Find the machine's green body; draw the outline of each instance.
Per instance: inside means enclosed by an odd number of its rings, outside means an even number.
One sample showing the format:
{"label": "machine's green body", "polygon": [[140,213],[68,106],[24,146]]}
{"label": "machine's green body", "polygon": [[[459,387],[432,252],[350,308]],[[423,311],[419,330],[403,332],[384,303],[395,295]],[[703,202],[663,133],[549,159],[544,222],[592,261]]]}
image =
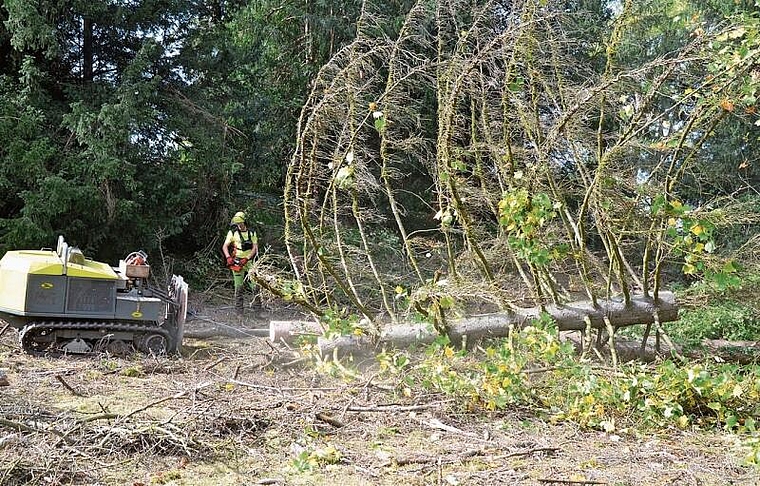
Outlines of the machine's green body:
{"label": "machine's green body", "polygon": [[149,267],[144,259],[139,263],[122,260],[117,268],[85,258],[80,250],[70,247],[60,236],[57,249],[29,250],[16,250],[7,252],[0,261],[0,318],[19,330],[21,343],[26,351],[36,353],[55,351],[81,353],[99,349],[124,352],[130,345],[148,352],[177,352],[181,344],[186,313],[187,287],[181,277],[173,276],[166,292],[148,286]]}

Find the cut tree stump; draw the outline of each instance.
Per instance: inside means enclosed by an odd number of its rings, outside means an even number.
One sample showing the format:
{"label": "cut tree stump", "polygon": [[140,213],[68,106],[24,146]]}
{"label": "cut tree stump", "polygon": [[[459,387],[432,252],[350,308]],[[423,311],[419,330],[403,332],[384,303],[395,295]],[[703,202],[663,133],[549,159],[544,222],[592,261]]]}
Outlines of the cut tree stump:
{"label": "cut tree stump", "polygon": [[[615,329],[635,325],[652,324],[655,320],[655,312],[659,317],[659,323],[674,321],[678,319],[678,308],[673,292],[660,292],[658,301],[646,296],[634,296],[628,306],[621,300],[598,300],[596,307],[586,300],[562,305],[549,305],[544,309],[555,321],[560,331],[584,331],[589,324],[592,329],[606,329],[605,316]],[[322,355],[328,355],[336,350],[341,353],[354,353],[380,347],[403,348],[418,344],[430,344],[438,335],[429,324],[405,324],[388,325],[378,337],[360,336],[343,336],[335,338],[318,336],[318,347]],[[526,308],[510,312],[502,312],[488,315],[467,317],[450,321],[449,336],[454,344],[469,344],[488,338],[507,337],[510,328],[522,328],[539,318],[542,312],[539,308]],[[320,335],[322,328],[317,322],[301,321],[271,321],[270,326],[270,340],[291,342],[295,337],[304,333]]]}

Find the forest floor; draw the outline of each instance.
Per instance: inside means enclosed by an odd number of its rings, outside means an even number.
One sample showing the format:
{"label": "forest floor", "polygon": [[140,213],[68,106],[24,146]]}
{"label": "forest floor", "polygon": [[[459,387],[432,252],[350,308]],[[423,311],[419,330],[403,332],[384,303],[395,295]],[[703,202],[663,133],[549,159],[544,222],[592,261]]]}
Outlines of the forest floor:
{"label": "forest floor", "polygon": [[296,310],[279,308],[247,309],[245,318],[236,317],[227,306],[193,301],[181,358],[91,356],[48,358],[33,357],[20,352],[15,331],[10,328],[0,336],[0,365],[8,384],[0,387],[0,485],[257,485],[565,485],[760,485],[760,470],[742,466],[735,436],[718,432],[673,430],[652,435],[633,432],[619,435],[581,429],[571,424],[550,424],[520,409],[496,413],[465,413],[445,396],[422,390],[401,391],[395,383],[381,381],[373,358],[351,364],[356,376],[350,380],[318,373],[314,366],[292,361],[293,351],[281,345],[272,345],[264,335],[270,320],[301,318]]}

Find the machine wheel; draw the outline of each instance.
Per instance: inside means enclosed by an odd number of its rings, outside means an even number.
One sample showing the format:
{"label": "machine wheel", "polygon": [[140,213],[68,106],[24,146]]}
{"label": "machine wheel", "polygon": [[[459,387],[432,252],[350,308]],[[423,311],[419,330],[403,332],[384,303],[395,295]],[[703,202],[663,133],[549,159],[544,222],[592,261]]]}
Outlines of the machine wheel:
{"label": "machine wheel", "polygon": [[155,334],[147,334],[140,340],[139,349],[147,354],[158,355],[166,354],[168,349],[169,349],[167,337],[161,334],[153,333]]}
{"label": "machine wheel", "polygon": [[30,325],[23,328],[19,334],[19,341],[22,348],[27,353],[35,355],[41,355],[47,352],[55,341],[54,331],[52,329],[36,327]]}
{"label": "machine wheel", "polygon": [[106,346],[106,351],[110,354],[117,357],[124,357],[129,355],[132,351],[132,346],[126,342],[120,339],[115,339],[108,342]]}

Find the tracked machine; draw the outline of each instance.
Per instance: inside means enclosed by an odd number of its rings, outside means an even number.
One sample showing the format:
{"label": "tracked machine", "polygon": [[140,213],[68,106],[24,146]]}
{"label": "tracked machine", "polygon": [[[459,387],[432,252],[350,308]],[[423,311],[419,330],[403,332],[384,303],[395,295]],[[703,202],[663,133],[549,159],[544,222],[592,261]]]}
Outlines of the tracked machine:
{"label": "tracked machine", "polygon": [[131,253],[115,267],[86,258],[78,248],[70,246],[59,236],[56,249],[8,251],[0,261],[0,318],[18,330],[20,343],[25,352],[36,355],[49,354],[108,352],[121,355],[129,353],[134,349],[151,354],[171,354],[180,352],[187,310],[188,287],[181,276],[173,275],[165,290],[149,283],[150,269],[146,255],[141,251]]}

